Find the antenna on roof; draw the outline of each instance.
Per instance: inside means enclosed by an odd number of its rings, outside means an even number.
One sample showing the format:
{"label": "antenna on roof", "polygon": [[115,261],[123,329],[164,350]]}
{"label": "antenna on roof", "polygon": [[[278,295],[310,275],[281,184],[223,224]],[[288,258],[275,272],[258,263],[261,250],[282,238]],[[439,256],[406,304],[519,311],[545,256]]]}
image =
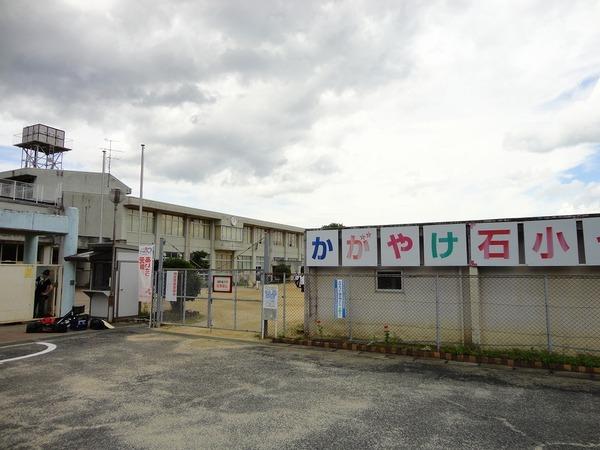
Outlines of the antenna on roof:
{"label": "antenna on roof", "polygon": [[112,143],[115,142],[119,142],[119,141],[111,139],[105,138],[104,140],[108,142],[110,147],[106,148],[101,148],[101,150],[109,152],[108,153],[107,157],[108,161],[108,168],[107,187],[109,187],[111,171],[111,163],[113,159],[118,160],[120,159],[115,157],[111,154],[116,153],[124,153],[123,151],[117,150],[112,148]]}

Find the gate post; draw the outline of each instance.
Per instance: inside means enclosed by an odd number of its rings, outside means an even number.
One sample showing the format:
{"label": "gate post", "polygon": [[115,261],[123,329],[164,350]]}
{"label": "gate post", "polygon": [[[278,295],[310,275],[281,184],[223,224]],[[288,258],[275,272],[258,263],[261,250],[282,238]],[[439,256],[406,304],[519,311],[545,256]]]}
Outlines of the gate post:
{"label": "gate post", "polygon": [[283,276],[283,314],[282,318],[283,322],[282,326],[283,328],[283,332],[284,338],[286,335],[286,274],[284,271]]}
{"label": "gate post", "polygon": [[212,268],[208,270],[208,289],[207,312],[207,326],[208,328],[212,328],[212,295],[213,277],[213,273]]}

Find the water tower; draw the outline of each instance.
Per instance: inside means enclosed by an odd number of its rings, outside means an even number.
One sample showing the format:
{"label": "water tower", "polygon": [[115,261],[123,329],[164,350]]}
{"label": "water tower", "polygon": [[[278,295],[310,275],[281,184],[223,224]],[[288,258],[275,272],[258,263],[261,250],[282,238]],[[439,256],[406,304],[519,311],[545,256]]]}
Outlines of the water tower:
{"label": "water tower", "polygon": [[31,167],[35,168],[54,169],[62,169],[63,153],[72,149],[64,147],[65,141],[65,131],[41,124],[27,126],[23,128],[21,143],[14,144],[22,149],[22,156],[21,167],[26,168]]}

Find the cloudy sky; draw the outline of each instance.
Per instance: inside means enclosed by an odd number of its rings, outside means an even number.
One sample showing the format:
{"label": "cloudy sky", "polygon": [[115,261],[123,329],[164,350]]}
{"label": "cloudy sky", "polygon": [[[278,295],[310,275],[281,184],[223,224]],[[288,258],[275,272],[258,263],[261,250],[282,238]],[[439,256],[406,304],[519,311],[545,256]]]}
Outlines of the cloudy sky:
{"label": "cloudy sky", "polygon": [[345,226],[600,212],[600,1],[293,1],[26,1],[0,0],[0,171],[20,167],[20,150],[12,146],[23,126],[39,122],[65,130],[73,150],[65,156],[64,169],[100,171],[105,138],[116,141],[112,172],[139,193],[139,143],[147,144],[144,197],[306,227],[341,221]]}

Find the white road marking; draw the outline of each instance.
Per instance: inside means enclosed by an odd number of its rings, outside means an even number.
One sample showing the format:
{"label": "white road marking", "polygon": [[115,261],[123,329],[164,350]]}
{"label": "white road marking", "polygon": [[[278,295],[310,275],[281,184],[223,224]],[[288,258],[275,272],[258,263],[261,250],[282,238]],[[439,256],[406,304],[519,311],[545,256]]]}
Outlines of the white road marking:
{"label": "white road marking", "polygon": [[55,350],[57,346],[55,344],[43,342],[29,342],[27,343],[12,345],[4,347],[0,347],[0,348],[5,348],[23,346],[35,344],[42,345],[46,346],[46,349],[42,350],[42,351],[22,356],[1,360],[0,359],[0,364],[32,357],[41,355]]}

